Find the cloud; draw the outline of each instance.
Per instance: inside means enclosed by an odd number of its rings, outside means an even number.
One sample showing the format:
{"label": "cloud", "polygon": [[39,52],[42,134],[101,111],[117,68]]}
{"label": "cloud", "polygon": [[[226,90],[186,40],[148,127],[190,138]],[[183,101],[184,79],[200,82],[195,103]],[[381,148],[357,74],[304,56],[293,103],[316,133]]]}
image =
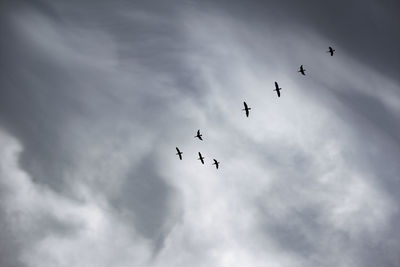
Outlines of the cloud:
{"label": "cloud", "polygon": [[[353,127],[354,120],[343,117],[343,113],[351,113],[345,101],[335,95],[344,88],[373,98],[375,102],[381,102],[392,114],[396,113],[399,96],[393,91],[397,84],[344,56],[333,62],[323,54],[313,56],[316,46],[324,42],[320,37],[310,34],[304,38],[291,39],[292,32],[274,36],[274,40],[258,35],[258,28],[251,32],[245,25],[229,19],[224,20],[219,16],[201,17],[187,28],[194,33],[194,44],[208,44],[204,50],[197,46],[200,55],[196,57],[195,64],[208,82],[210,106],[204,109],[210,112],[210,124],[215,127],[213,114],[221,112],[228,122],[222,128],[229,133],[240,130],[242,145],[234,143],[229,152],[221,158],[230,159],[227,168],[234,168],[234,177],[240,180],[238,196],[242,196],[245,189],[250,188],[248,197],[239,197],[241,201],[253,198],[260,208],[260,228],[266,228],[265,240],[279,243],[283,249],[310,256],[312,260],[304,265],[322,263],[321,258],[326,259],[326,265],[367,264],[367,260],[359,258],[359,250],[365,251],[364,243],[366,236],[372,240],[384,240],[385,232],[392,231],[389,221],[397,211],[394,204],[396,200],[386,194],[385,183],[396,177],[394,171],[386,181],[381,181],[378,171],[382,166],[373,169],[367,166],[372,159],[367,156],[362,146],[364,135],[359,131],[363,126]],[[230,110],[235,110],[244,94],[253,109],[249,121],[238,122],[238,117]],[[296,53],[302,54],[310,67],[311,82],[303,82],[296,76],[295,67],[301,64]],[[274,80],[282,81],[283,97],[277,101],[272,94]],[[263,46],[262,50],[240,46],[237,36]],[[386,142],[386,137],[377,121],[372,127],[379,142]],[[213,102],[228,103],[233,105],[225,110],[223,106],[214,110]],[[332,245],[322,246],[331,237],[337,239]],[[377,92],[374,87],[377,82],[381,85],[381,91]],[[291,49],[294,42],[300,51]],[[249,200],[248,210],[255,204]],[[233,183],[230,176],[226,183]],[[368,76],[368,83],[363,80]],[[339,251],[332,255],[333,250]],[[391,156],[396,159],[397,154]]]}
{"label": "cloud", "polygon": [[[398,143],[396,122],[399,104],[398,82],[384,76],[353,58],[350,53],[338,46],[336,57],[329,57],[324,51],[330,42],[316,31],[300,25],[301,34],[284,24],[252,24],[219,10],[187,5],[167,10],[165,14],[150,5],[138,9],[118,3],[106,10],[99,8],[86,20],[79,14],[72,15],[75,5],[53,5],[57,19],[31,9],[10,13],[7,23],[14,46],[7,43],[10,61],[6,76],[2,75],[1,120],[1,175],[2,223],[7,231],[5,248],[15,247],[15,253],[9,254],[4,262],[29,266],[284,266],[395,266],[398,261],[397,220],[399,216],[396,204]],[[283,87],[281,99],[272,92],[275,80]],[[243,100],[252,108],[249,119],[242,112]],[[205,136],[203,142],[193,139],[195,131],[200,128]],[[195,158],[199,150],[207,159],[203,167]],[[184,152],[182,162],[174,156],[176,145]],[[303,77],[296,72],[300,63],[305,65],[307,76]],[[213,157],[222,162],[218,171],[211,165]],[[24,61],[16,56],[24,50]]]}
{"label": "cloud", "polygon": [[[51,265],[62,266],[69,264],[77,264],[83,266],[102,266],[107,263],[117,266],[126,266],[127,261],[139,264],[144,259],[148,249],[145,242],[131,243],[132,239],[141,239],[134,235],[124,222],[114,215],[104,200],[91,195],[87,192],[83,201],[75,201],[54,193],[48,187],[33,183],[31,177],[18,167],[18,156],[21,151],[21,145],[13,138],[1,132],[1,142],[3,146],[1,171],[2,177],[2,187],[5,191],[2,195],[2,207],[5,212],[9,230],[17,237],[20,245],[20,253],[19,258],[28,266],[47,266]],[[118,252],[119,257],[109,257],[114,253]]]}

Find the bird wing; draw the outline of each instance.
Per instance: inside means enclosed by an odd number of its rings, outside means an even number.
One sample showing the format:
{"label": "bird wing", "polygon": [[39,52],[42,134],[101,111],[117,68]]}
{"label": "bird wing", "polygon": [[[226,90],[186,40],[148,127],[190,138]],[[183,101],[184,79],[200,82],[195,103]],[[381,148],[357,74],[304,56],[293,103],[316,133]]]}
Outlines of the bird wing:
{"label": "bird wing", "polygon": [[176,147],[177,152],[180,153],[180,149],[179,151],[178,147]]}
{"label": "bird wing", "polygon": [[277,82],[275,82],[275,88],[278,89],[279,89],[279,86]]}
{"label": "bird wing", "polygon": [[247,110],[248,108],[247,104],[245,103],[247,102],[243,102],[244,104],[245,109]]}

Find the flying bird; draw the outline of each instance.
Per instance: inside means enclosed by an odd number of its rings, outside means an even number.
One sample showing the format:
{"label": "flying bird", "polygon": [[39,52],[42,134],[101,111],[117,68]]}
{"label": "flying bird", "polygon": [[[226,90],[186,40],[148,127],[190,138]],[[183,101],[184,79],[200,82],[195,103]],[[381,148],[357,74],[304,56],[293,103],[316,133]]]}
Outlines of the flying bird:
{"label": "flying bird", "polygon": [[198,130],[197,133],[197,135],[193,137],[197,138],[196,137],[200,139],[200,140],[204,140],[202,138],[202,134],[200,134],[200,130]]}
{"label": "flying bird", "polygon": [[183,152],[180,151],[178,147],[176,147],[177,153],[176,155],[178,155],[180,159],[181,160],[182,160],[182,156]]}
{"label": "flying bird", "polygon": [[198,160],[200,160],[203,165],[204,163],[204,156],[203,158],[200,152],[198,152],[199,157]]}
{"label": "flying bird", "polygon": [[305,68],[304,70],[303,65],[301,65],[299,71],[297,72],[299,72],[303,75],[305,75]]}
{"label": "flying bird", "polygon": [[252,109],[248,107],[245,101],[244,103],[243,101],[244,105],[245,108],[243,109],[242,110],[246,112],[246,117],[250,116],[249,115],[249,110],[250,110]]}
{"label": "flying bird", "polygon": [[216,159],[212,159],[215,161],[213,162],[215,163],[211,164],[216,166],[216,169],[220,168],[219,167],[219,165],[220,161],[219,163]]}
{"label": "flying bird", "polygon": [[335,49],[333,49],[333,48],[329,46],[329,50],[327,52],[328,54],[329,52],[332,57],[335,51]]}
{"label": "flying bird", "polygon": [[272,91],[276,91],[278,96],[279,98],[280,96],[280,90],[283,88],[279,88],[279,86],[277,82],[275,80],[275,90]]}

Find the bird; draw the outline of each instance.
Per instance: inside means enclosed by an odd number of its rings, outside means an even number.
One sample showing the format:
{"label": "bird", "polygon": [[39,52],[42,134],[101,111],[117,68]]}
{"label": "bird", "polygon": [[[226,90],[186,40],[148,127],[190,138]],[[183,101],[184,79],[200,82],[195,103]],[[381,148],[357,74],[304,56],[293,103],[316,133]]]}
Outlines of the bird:
{"label": "bird", "polygon": [[329,52],[332,57],[335,51],[335,49],[333,49],[333,48],[329,46],[329,50],[327,52],[328,54]]}
{"label": "bird", "polygon": [[305,75],[305,71],[306,71],[303,67],[303,65],[301,65],[299,71],[297,72],[299,72],[303,75]]}
{"label": "bird", "polygon": [[200,152],[198,152],[199,157],[198,160],[200,160],[203,165],[204,163],[204,156],[203,158]]}
{"label": "bird", "polygon": [[279,98],[280,96],[280,90],[283,88],[279,88],[279,86],[277,82],[275,80],[275,90],[272,91],[277,91],[277,94]]}
{"label": "bird", "polygon": [[197,138],[196,137],[203,141],[202,136],[202,134],[200,134],[200,128],[197,132],[197,135],[193,137]]}
{"label": "bird", "polygon": [[244,103],[243,101],[244,105],[245,108],[243,109],[242,110],[246,112],[246,117],[250,116],[249,115],[249,110],[250,110],[252,109],[248,107],[245,101]]}
{"label": "bird", "polygon": [[176,147],[177,153],[176,155],[178,155],[180,159],[181,160],[182,160],[182,156],[183,152],[180,151],[178,147]]}
{"label": "bird", "polygon": [[219,162],[215,159],[212,160],[215,162],[211,165],[215,165],[216,167],[217,170],[219,167],[219,163],[221,162]]}

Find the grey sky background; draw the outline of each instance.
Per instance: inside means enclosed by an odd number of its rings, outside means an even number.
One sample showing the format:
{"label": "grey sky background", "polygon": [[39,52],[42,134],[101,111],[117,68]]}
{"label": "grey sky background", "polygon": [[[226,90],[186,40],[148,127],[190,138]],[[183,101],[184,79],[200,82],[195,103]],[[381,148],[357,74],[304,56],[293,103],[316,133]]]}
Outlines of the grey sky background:
{"label": "grey sky background", "polygon": [[[2,1],[0,11],[1,56],[0,97],[0,266],[149,266],[299,266],[400,266],[399,194],[400,186],[400,117],[399,4],[395,1],[269,1],[62,1]],[[249,119],[242,112],[243,100],[252,108]],[[276,80],[282,88],[282,97],[278,99],[273,91]],[[204,142],[193,139],[197,129],[202,129]],[[205,166],[196,160],[198,150],[205,156]],[[219,171],[211,165],[213,157],[222,162]],[[177,145],[184,152],[182,162],[175,155]],[[303,77],[296,71],[302,63],[308,76]],[[337,50],[332,58],[326,52],[329,45]]]}

